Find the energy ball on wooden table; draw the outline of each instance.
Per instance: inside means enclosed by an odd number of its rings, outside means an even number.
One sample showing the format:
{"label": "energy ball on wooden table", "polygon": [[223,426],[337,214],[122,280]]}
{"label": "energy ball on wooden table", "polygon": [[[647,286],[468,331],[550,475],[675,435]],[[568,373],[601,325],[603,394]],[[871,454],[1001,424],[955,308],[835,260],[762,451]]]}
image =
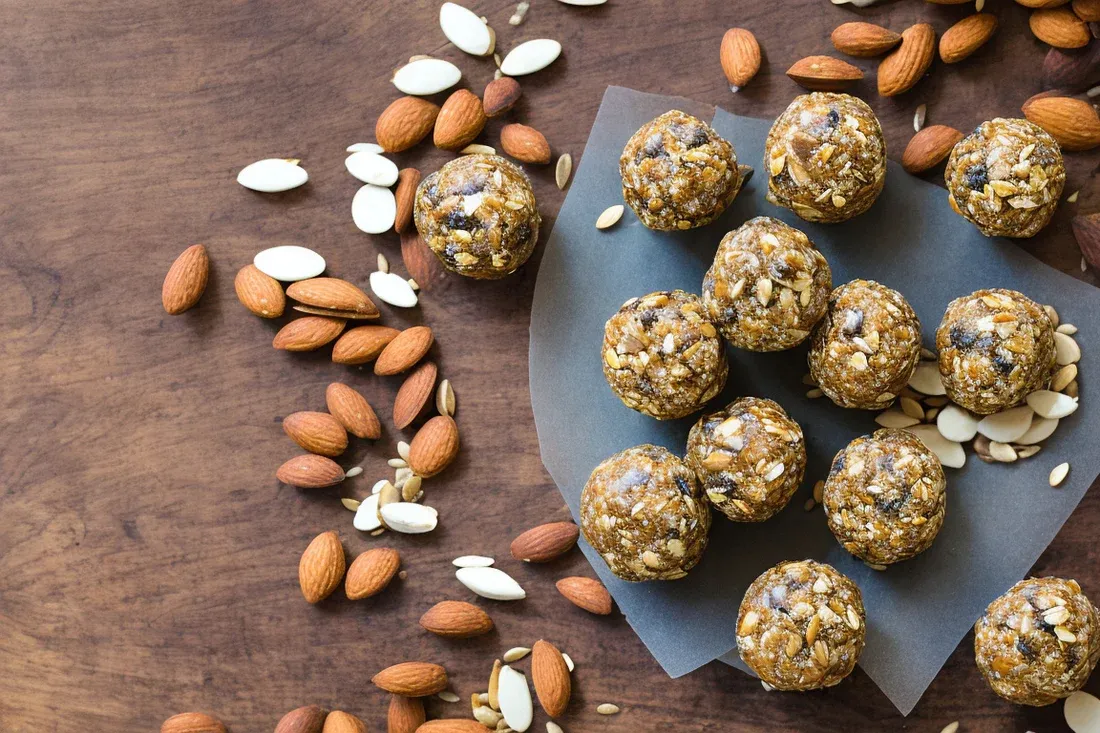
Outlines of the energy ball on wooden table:
{"label": "energy ball on wooden table", "polygon": [[738,166],[733,146],[702,120],[678,110],[672,110],[647,123],[630,138],[621,154],[620,165],[624,199],[647,228],[665,231],[690,229],[708,224],[721,214],[733,200],[752,170],[747,166]]}
{"label": "energy ball on wooden table", "polygon": [[804,691],[836,685],[853,670],[865,644],[865,613],[860,590],[856,584],[831,566],[811,560],[781,563],[763,573],[750,585],[740,605],[737,630],[737,643],[741,658],[766,683],[777,690]]}
{"label": "energy ball on wooden table", "polygon": [[868,563],[887,565],[912,558],[930,547],[941,528],[946,510],[945,475],[938,458],[913,434],[899,429],[884,429],[854,440],[834,458],[823,492],[823,503],[830,531],[847,551]]}
{"label": "energy ball on wooden table", "polygon": [[521,169],[506,159],[493,155],[475,154],[460,157],[450,161],[422,181],[415,194],[414,217],[417,230],[446,268],[461,275],[479,279],[498,279],[511,273],[527,261],[537,242],[541,220],[529,180]]}
{"label": "energy ball on wooden table", "polygon": [[813,333],[808,360],[811,375],[823,392],[839,406],[860,409],[886,409],[908,382],[920,359],[921,325],[914,311],[900,293],[874,281],[855,280],[837,288],[831,293],[826,314]]}
{"label": "energy ball on wooden table", "polygon": [[788,208],[807,221],[829,223],[845,221],[866,211],[882,191],[886,173],[886,148],[880,124],[870,107],[860,99],[846,94],[815,92],[797,97],[774,123],[766,139],[764,164],[769,174],[767,201]]}
{"label": "energy ball on wooden table", "polygon": [[1042,307],[1021,293],[1005,289],[980,290],[950,302],[936,334],[940,376],[949,398],[960,406],[979,414],[993,414],[1022,403],[1031,392],[1045,387],[1051,378],[1056,359],[1053,325]]}
{"label": "energy ball on wooden table", "polygon": [[802,429],[777,403],[768,399],[747,397],[736,400],[723,410],[702,417],[689,432],[686,459],[712,505],[733,521],[765,521],[782,509],[798,489],[804,474],[807,458]]}
{"label": "energy ball on wooden table", "polygon": [[1082,592],[1078,582],[1052,577],[1026,579],[1015,584],[1009,591],[992,602],[975,625],[975,657],[979,669],[996,694],[1016,704],[1043,706],[1064,698],[1083,687],[1100,657],[1099,612]]}
{"label": "energy ball on wooden table", "polygon": [[585,539],[599,552],[614,575],[629,581],[681,579],[700,559],[706,546],[711,519],[709,507],[690,468],[679,458],[664,448],[646,444],[627,449],[611,456],[594,469],[582,492],[580,514],[580,527]]}
{"label": "energy ball on wooden table", "polygon": [[729,342],[735,346],[753,351],[778,351],[796,346],[808,337],[813,327],[824,315],[832,283],[830,266],[804,233],[772,217],[756,217],[726,235],[719,245],[713,264],[705,275],[702,294],[709,316]]}
{"label": "energy ball on wooden table", "polygon": [[707,320],[705,307],[699,297],[681,290],[657,292],[627,301],[606,323],[603,345],[603,368],[605,376],[614,393],[629,407],[658,419],[676,419],[695,412],[722,390],[728,373],[724,345],[714,325]]}
{"label": "energy ball on wooden table", "polygon": [[1032,237],[1049,222],[1057,205],[1065,183],[1065,166],[1058,144],[1045,130],[1027,120],[998,118],[983,123],[955,145],[946,164],[945,177],[951,206],[956,212],[972,222],[985,236]]}

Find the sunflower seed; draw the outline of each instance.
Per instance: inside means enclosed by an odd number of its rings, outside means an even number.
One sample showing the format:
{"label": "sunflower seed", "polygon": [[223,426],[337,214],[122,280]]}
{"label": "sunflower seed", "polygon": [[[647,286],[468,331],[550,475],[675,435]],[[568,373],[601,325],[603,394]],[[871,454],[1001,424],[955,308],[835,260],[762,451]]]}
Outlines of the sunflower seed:
{"label": "sunflower seed", "polygon": [[510,663],[520,660],[530,653],[531,649],[526,647],[513,647],[504,653],[502,658],[505,662]]}
{"label": "sunflower seed", "polygon": [[560,156],[557,162],[555,170],[555,179],[557,187],[561,190],[564,190],[569,181],[572,170],[572,157],[568,152]]}
{"label": "sunflower seed", "polygon": [[1049,475],[1049,484],[1053,487],[1058,487],[1064,481],[1068,474],[1070,467],[1069,463],[1064,462],[1054,467]]}
{"label": "sunflower seed", "polygon": [[1079,403],[1077,398],[1061,393],[1045,390],[1041,390],[1030,394],[1026,398],[1027,403],[1039,416],[1052,419],[1065,417],[1076,411]]}
{"label": "sunflower seed", "polygon": [[445,90],[457,84],[462,77],[461,70],[452,63],[439,59],[424,57],[413,60],[396,71],[392,80],[393,84],[401,91],[406,94],[420,96],[432,95]]}
{"label": "sunflower seed", "polygon": [[492,53],[495,39],[492,31],[481,17],[464,7],[451,2],[446,2],[440,7],[439,20],[440,26],[446,38],[463,52],[476,56],[486,56]]}
{"label": "sunflower seed", "polygon": [[449,379],[444,379],[440,383],[437,389],[436,398],[436,404],[438,412],[444,416],[454,416],[456,408],[456,400],[454,391]]}
{"label": "sunflower seed", "polygon": [[260,160],[248,165],[238,173],[237,181],[240,185],[255,191],[273,193],[287,191],[305,184],[308,180],[308,173],[299,165],[299,161],[295,160],[274,158]]}
{"label": "sunflower seed", "polygon": [[363,152],[371,152],[377,154],[382,154],[386,151],[379,145],[374,143],[355,143],[347,147],[346,152],[350,153]]}
{"label": "sunflower seed", "polygon": [[392,186],[398,179],[398,168],[393,162],[384,156],[369,152],[357,152],[352,154],[345,159],[345,167],[352,176],[364,183],[382,187]]}
{"label": "sunflower seed", "polygon": [[602,211],[596,222],[596,228],[601,230],[609,228],[618,222],[624,213],[624,205],[614,205]]}
{"label": "sunflower seed", "polygon": [[547,67],[560,55],[562,48],[560,43],[551,39],[535,39],[521,44],[510,51],[500,63],[500,69],[503,74],[510,76],[519,76],[533,73]]}
{"label": "sunflower seed", "polygon": [[347,509],[353,512],[357,510],[360,505],[361,501],[351,498],[345,498],[347,497],[341,499],[342,505]]}
{"label": "sunflower seed", "polygon": [[353,197],[352,206],[352,218],[357,228],[364,232],[372,234],[379,234],[389,231],[393,227],[396,217],[396,201],[393,193],[389,188],[368,184],[361,187]]}
{"label": "sunflower seed", "polygon": [[501,570],[491,567],[474,567],[472,568],[460,568],[456,573],[456,578],[470,590],[480,596],[494,600],[508,601],[513,600],[520,600],[526,597],[525,591],[515,580]]}
{"label": "sunflower seed", "polygon": [[498,688],[498,698],[500,706],[500,711],[508,727],[517,732],[525,731],[530,727],[533,716],[533,704],[526,676],[506,665],[500,669]]}
{"label": "sunflower seed", "polygon": [[316,277],[324,271],[326,263],[322,256],[310,249],[293,245],[283,245],[263,250],[255,255],[253,265],[263,273],[279,281],[292,282]]}
{"label": "sunflower seed", "polygon": [[394,502],[380,507],[379,512],[387,527],[401,533],[408,534],[421,534],[430,532],[436,528],[438,521],[438,513],[434,508],[424,505],[408,502]]}
{"label": "sunflower seed", "polygon": [[598,705],[596,709],[597,713],[603,715],[613,715],[619,713],[620,709],[617,705],[610,703],[603,703]]}
{"label": "sunflower seed", "polygon": [[453,565],[460,568],[477,567],[488,567],[494,565],[494,559],[490,557],[473,555],[468,555],[455,558],[452,562]]}
{"label": "sunflower seed", "polygon": [[352,478],[359,475],[363,473],[363,469],[359,466],[355,466],[347,470],[345,474],[345,478]]}
{"label": "sunflower seed", "polygon": [[418,301],[417,293],[411,289],[407,281],[394,273],[385,273],[377,271],[370,274],[369,282],[372,292],[381,300],[393,306],[407,308],[414,307]]}

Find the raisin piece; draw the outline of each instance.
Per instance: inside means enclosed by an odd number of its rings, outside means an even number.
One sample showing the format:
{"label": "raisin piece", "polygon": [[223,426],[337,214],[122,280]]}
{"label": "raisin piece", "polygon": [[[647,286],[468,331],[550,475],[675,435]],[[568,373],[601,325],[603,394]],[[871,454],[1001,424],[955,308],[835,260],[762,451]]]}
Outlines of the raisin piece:
{"label": "raisin piece", "polygon": [[1017,639],[1015,646],[1021,655],[1030,660],[1034,658],[1036,652],[1022,639]]}
{"label": "raisin piece", "polygon": [[652,309],[644,310],[640,315],[639,318],[644,328],[648,329],[656,322],[658,315],[656,311]]}
{"label": "raisin piece", "polygon": [[688,496],[692,496],[692,487],[685,478],[681,477],[676,477],[676,483],[678,488],[683,495]]}
{"label": "raisin piece", "polygon": [[831,108],[828,113],[828,118],[830,126],[834,128],[839,124],[840,118],[839,112],[835,109]]}
{"label": "raisin piece", "polygon": [[849,309],[845,313],[844,321],[841,327],[841,332],[845,335],[851,336],[861,334],[864,317],[862,310]]}
{"label": "raisin piece", "polygon": [[1012,372],[1015,366],[1015,364],[1010,360],[998,353],[994,355],[992,362],[995,369],[1002,375],[1006,375]]}
{"label": "raisin piece", "polygon": [[525,242],[530,238],[532,231],[528,223],[524,222],[519,225],[516,234],[516,240],[518,243]]}
{"label": "raisin piece", "polygon": [[448,215],[446,221],[448,227],[453,230],[459,229],[468,231],[479,227],[479,221],[474,217],[468,217],[462,210],[454,209]]}
{"label": "raisin piece", "polygon": [[957,325],[953,325],[950,331],[950,343],[955,349],[967,350],[971,348],[977,339],[977,334],[967,330]]}
{"label": "raisin piece", "polygon": [[987,168],[981,164],[976,164],[968,167],[965,172],[964,177],[964,181],[969,189],[981,192],[989,181]]}
{"label": "raisin piece", "polygon": [[648,158],[654,158],[667,156],[662,137],[660,133],[655,133],[648,138],[640,153],[637,161]]}
{"label": "raisin piece", "polygon": [[687,148],[690,149],[696,148],[709,143],[709,137],[706,131],[702,128],[698,127],[688,129],[689,136],[681,138]]}

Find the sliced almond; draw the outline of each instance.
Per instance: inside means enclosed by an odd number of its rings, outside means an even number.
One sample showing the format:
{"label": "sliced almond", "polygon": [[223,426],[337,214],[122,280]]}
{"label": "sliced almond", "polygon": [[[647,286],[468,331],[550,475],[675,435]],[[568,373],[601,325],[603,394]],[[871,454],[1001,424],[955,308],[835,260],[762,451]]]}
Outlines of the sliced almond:
{"label": "sliced almond", "polygon": [[345,165],[349,173],[361,182],[383,187],[388,187],[396,183],[398,176],[398,168],[393,162],[381,155],[375,153],[363,151],[353,153],[345,159]]}
{"label": "sliced almond", "polygon": [[932,425],[918,425],[907,429],[911,433],[915,435],[925,444],[927,448],[935,454],[944,467],[960,468],[966,464],[966,452],[960,443],[948,440],[941,435],[937,427]]}
{"label": "sliced almond", "polygon": [[1098,733],[1100,729],[1100,699],[1086,692],[1078,691],[1067,697],[1064,706],[1064,715],[1069,728],[1075,733]]}
{"label": "sliced almond", "polygon": [[299,164],[299,160],[273,159],[260,160],[248,165],[238,173],[237,182],[241,185],[254,191],[272,193],[287,191],[302,185],[308,181],[308,173]]}
{"label": "sliced almond", "polygon": [[469,589],[478,595],[489,599],[505,601],[520,600],[526,597],[526,593],[522,588],[513,578],[497,568],[487,567],[472,567],[470,568],[460,568],[456,573],[456,578]]}
{"label": "sliced almond", "polygon": [[1064,366],[1056,372],[1051,381],[1051,390],[1060,392],[1064,391],[1066,387],[1076,379],[1078,374],[1078,368],[1075,362]]}
{"label": "sliced almond", "polygon": [[943,437],[950,441],[961,443],[971,440],[977,434],[979,421],[968,412],[955,405],[951,404],[944,407],[937,416],[936,422],[937,428]]}
{"label": "sliced almond", "polygon": [[527,647],[513,647],[505,652],[502,656],[503,660],[508,663],[513,663],[527,656],[531,651],[531,649]]}
{"label": "sliced almond", "polygon": [[513,49],[505,56],[500,65],[501,72],[507,76],[519,76],[533,73],[547,67],[560,55],[562,48],[560,43],[551,39],[535,39],[521,44]]}
{"label": "sliced almond", "polygon": [[1033,418],[1030,428],[1025,434],[1015,441],[1016,444],[1028,446],[1042,442],[1052,435],[1059,423],[1059,419],[1053,419],[1041,417],[1037,415]]}
{"label": "sliced almond", "polygon": [[1028,405],[1024,405],[986,416],[979,421],[977,428],[978,432],[993,441],[1004,443],[1015,442],[1027,432],[1034,416],[1034,412]]}
{"label": "sliced almond", "polygon": [[1064,462],[1054,467],[1050,473],[1049,478],[1049,484],[1053,487],[1057,487],[1064,481],[1068,474],[1070,467],[1069,463]]}
{"label": "sliced almond", "polygon": [[1008,444],[996,441],[991,441],[989,448],[990,456],[996,461],[1009,463],[1017,461],[1018,456],[1015,450]]}
{"label": "sliced almond", "polygon": [[1032,393],[1026,398],[1027,404],[1041,417],[1053,419],[1066,417],[1076,411],[1079,403],[1077,398],[1060,393],[1047,390],[1041,390]]}
{"label": "sliced almond", "polygon": [[908,383],[911,388],[922,394],[932,396],[945,395],[946,391],[942,382],[938,366],[935,362],[920,362],[916,368]]}
{"label": "sliced almond", "polygon": [[616,224],[621,218],[624,212],[624,205],[613,205],[604,210],[597,219],[596,224],[596,228],[601,230],[606,229]]}
{"label": "sliced almond", "polygon": [[1055,331],[1054,337],[1056,352],[1056,361],[1058,365],[1066,365],[1075,363],[1081,359],[1081,350],[1075,339],[1064,333]]}
{"label": "sliced almond", "polygon": [[495,44],[495,36],[491,29],[481,17],[464,7],[452,2],[446,2],[440,8],[439,21],[441,29],[450,42],[466,53],[477,56],[492,55]]}
{"label": "sliced almond", "polygon": [[448,89],[458,83],[462,76],[461,70],[453,64],[444,60],[432,58],[420,58],[407,64],[396,71],[392,80],[394,85],[405,94],[420,96],[432,95]]}
{"label": "sliced almond", "polygon": [[352,202],[352,217],[355,224],[361,231],[372,234],[380,234],[388,231],[393,227],[396,220],[397,209],[395,196],[389,188],[368,184],[363,186],[356,192]]}
{"label": "sliced almond", "polygon": [[891,409],[880,413],[875,418],[875,422],[881,426],[887,428],[907,428],[919,424],[920,420],[895,409]]}

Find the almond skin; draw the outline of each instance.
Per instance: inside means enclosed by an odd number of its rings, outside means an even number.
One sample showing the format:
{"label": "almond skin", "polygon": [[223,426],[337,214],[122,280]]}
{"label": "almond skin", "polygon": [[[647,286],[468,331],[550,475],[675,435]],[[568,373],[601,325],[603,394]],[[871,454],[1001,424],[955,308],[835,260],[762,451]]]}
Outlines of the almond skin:
{"label": "almond skin", "polygon": [[787,70],[787,76],[806,89],[817,91],[840,91],[847,88],[853,83],[863,78],[862,70],[842,60],[827,56],[809,56],[798,61]]}
{"label": "almond skin", "polygon": [[435,145],[444,150],[457,151],[474,141],[484,128],[487,120],[480,98],[468,90],[458,89],[445,102],[436,121],[433,140]]}
{"label": "almond skin", "polygon": [[472,719],[461,718],[459,719],[439,719],[428,721],[418,727],[416,733],[485,733],[488,729],[483,725],[477,721]]}
{"label": "almond skin", "polygon": [[165,311],[171,315],[181,314],[198,303],[207,285],[209,277],[209,258],[205,247],[199,243],[184,250],[173,263],[165,277],[162,287],[162,304]]}
{"label": "almond skin", "polygon": [[361,439],[378,440],[381,436],[381,426],[376,414],[365,398],[357,391],[344,383],[334,382],[326,388],[326,404],[329,411],[347,431]]}
{"label": "almond skin", "polygon": [[1041,8],[1033,11],[1029,18],[1029,26],[1033,34],[1040,40],[1054,47],[1067,49],[1080,48],[1088,45],[1091,39],[1091,35],[1087,24],[1079,18],[1069,7],[1062,7]]}
{"label": "almond skin", "polygon": [[517,560],[540,563],[552,560],[567,552],[575,545],[579,535],[579,527],[571,522],[556,522],[536,526],[524,532],[513,540],[510,547],[511,554]]}
{"label": "almond skin", "polygon": [[761,63],[761,51],[758,41],[750,31],[742,28],[733,28],[726,31],[721,42],[720,51],[720,62],[724,73],[731,87],[735,91],[743,87],[758,73]]}
{"label": "almond skin", "polygon": [[942,61],[946,63],[956,63],[972,55],[993,36],[998,24],[996,16],[988,13],[976,13],[957,22],[942,35],[939,45],[939,54]]}
{"label": "almond skin", "polygon": [[493,118],[501,116],[513,108],[522,95],[522,90],[518,82],[512,77],[503,76],[490,82],[486,87],[483,93],[483,108],[487,118]]}
{"label": "almond skin", "polygon": [[344,472],[340,466],[330,459],[316,454],[305,454],[288,460],[277,470],[276,477],[279,481],[298,488],[321,488],[331,486],[339,483],[345,479]]}
{"label": "almond skin", "polygon": [[301,556],[299,566],[299,581],[302,593],[307,602],[314,604],[328,597],[339,585],[345,574],[346,562],[344,551],[338,535],[335,531],[328,531],[321,534],[313,539]]}
{"label": "almond skin", "polygon": [[458,639],[469,638],[482,635],[492,630],[493,622],[487,613],[475,605],[460,601],[442,601],[431,608],[422,616],[419,623],[426,630],[439,636]]}
{"label": "almond skin", "polygon": [[235,278],[234,285],[238,299],[252,314],[265,318],[276,318],[281,316],[285,309],[285,294],[279,282],[262,272],[253,265],[249,264],[238,272]]}
{"label": "almond skin", "polygon": [[318,349],[335,339],[343,330],[346,323],[344,319],[321,316],[304,316],[288,323],[277,333],[273,340],[273,348],[290,351],[309,351]]}
{"label": "almond skin", "polygon": [[280,720],[275,729],[275,733],[321,733],[326,716],[328,711],[315,705],[311,705],[298,708],[289,712]]}
{"label": "almond skin", "polygon": [[1089,150],[1100,145],[1100,118],[1095,107],[1086,101],[1070,97],[1036,95],[1025,102],[1022,109],[1024,116],[1030,121],[1046,130],[1064,149],[1075,151]]}
{"label": "almond skin", "polygon": [[516,123],[503,125],[500,132],[501,146],[505,153],[519,161],[534,164],[548,164],[551,159],[551,149],[546,139],[541,132],[532,127]]}
{"label": "almond skin", "polygon": [[400,568],[400,557],[398,552],[391,548],[374,548],[361,553],[348,568],[345,583],[346,596],[352,600],[359,600],[378,594],[387,587]]}
{"label": "almond skin", "polygon": [[367,733],[367,726],[362,720],[351,714],[341,711],[331,711],[325,719],[323,727],[323,733]]}
{"label": "almond skin", "polygon": [[909,142],[902,156],[902,164],[904,169],[911,174],[921,173],[934,167],[946,159],[954,145],[964,137],[963,133],[951,127],[942,125],[933,125],[922,128]]}
{"label": "almond skin", "polygon": [[192,712],[175,715],[164,721],[161,727],[161,733],[226,733],[227,729],[221,721],[205,713]]}
{"label": "almond skin", "polygon": [[385,691],[409,697],[420,697],[435,694],[447,688],[447,673],[441,665],[423,662],[404,662],[384,669],[371,678],[371,682]]}
{"label": "almond skin", "polygon": [[434,395],[436,381],[438,370],[435,364],[431,362],[425,362],[412,371],[400,388],[395,399],[393,411],[393,420],[396,428],[400,430],[409,426],[422,414]]}
{"label": "almond skin", "polygon": [[332,414],[310,411],[300,411],[289,415],[284,418],[282,425],[285,432],[298,445],[309,452],[324,456],[333,457],[339,456],[346,450],[348,443],[347,432],[341,423]]}
{"label": "almond skin", "polygon": [[429,326],[416,326],[403,330],[387,344],[377,358],[374,368],[375,375],[386,376],[397,374],[408,370],[420,361],[427,353],[434,342],[434,335]]}
{"label": "almond skin", "polygon": [[398,179],[395,191],[396,207],[396,215],[394,227],[395,231],[400,234],[408,230],[412,226],[415,194],[422,177],[420,171],[415,168],[406,168],[399,171]]}
{"label": "almond skin", "polygon": [[375,134],[377,142],[387,152],[400,152],[413,147],[426,137],[436,122],[440,109],[437,105],[418,97],[406,96],[392,102],[379,117],[376,125]]}
{"label": "almond skin", "polygon": [[609,615],[612,610],[612,598],[602,583],[593,579],[575,576],[561,579],[556,584],[558,591],[567,599],[578,607],[597,615]]}
{"label": "almond skin", "polygon": [[368,325],[351,328],[339,338],[334,345],[332,355],[332,360],[337,363],[348,365],[357,365],[367,363],[375,359],[401,332],[396,329],[383,326]]}
{"label": "almond skin", "polygon": [[552,718],[560,717],[567,709],[571,693],[571,680],[569,670],[560,651],[553,644],[539,639],[532,648],[532,661],[531,665],[532,679],[539,702],[545,712]]}
{"label": "almond skin", "polygon": [[380,314],[378,309],[365,292],[351,283],[338,278],[318,277],[292,283],[287,289],[286,295],[299,303],[322,309],[346,311],[357,314],[364,318],[377,318]]}
{"label": "almond skin", "polygon": [[901,38],[900,34],[875,24],[863,22],[849,22],[838,26],[831,35],[831,39],[836,50],[851,56],[867,58],[882,55],[897,45]]}
{"label": "almond skin", "polygon": [[936,51],[935,32],[932,26],[926,23],[920,23],[903,30],[901,44],[883,60],[879,66],[877,83],[879,95],[888,97],[899,95],[911,89],[923,76],[931,65]]}
{"label": "almond skin", "polygon": [[415,733],[425,722],[426,716],[421,699],[392,694],[387,714],[387,733]]}
{"label": "almond skin", "polygon": [[459,448],[459,435],[457,425],[450,416],[435,416],[426,422],[417,433],[410,444],[409,465],[416,475],[426,478],[436,475],[445,469],[456,458]]}
{"label": "almond skin", "polygon": [[1090,265],[1095,268],[1100,268],[1100,214],[1094,213],[1075,216],[1072,221],[1072,229],[1076,240],[1084,256]]}

